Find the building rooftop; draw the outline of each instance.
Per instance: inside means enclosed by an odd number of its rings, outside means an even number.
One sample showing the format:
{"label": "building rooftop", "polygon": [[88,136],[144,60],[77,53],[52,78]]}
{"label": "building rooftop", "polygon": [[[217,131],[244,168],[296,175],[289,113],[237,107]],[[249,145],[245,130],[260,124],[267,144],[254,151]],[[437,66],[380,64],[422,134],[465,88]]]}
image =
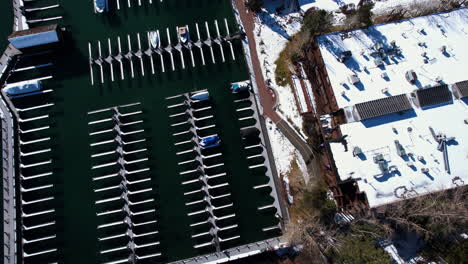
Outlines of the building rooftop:
{"label": "building rooftop", "polygon": [[[364,102],[394,95],[409,93],[416,89],[437,84],[438,82],[451,83],[467,80],[465,67],[468,62],[468,50],[466,46],[468,39],[468,9],[464,8],[452,12],[432,15],[393,23],[374,26],[367,29],[327,34],[317,38],[334,93],[339,107],[342,108]],[[406,78],[405,73],[412,70],[416,73],[417,79],[412,85]],[[351,51],[352,55],[343,62],[339,60],[342,52]]]}
{"label": "building rooftop", "polygon": [[317,1],[311,0],[299,0],[299,4],[302,11],[306,11],[312,8],[323,9],[328,11],[332,11],[337,10],[341,7],[345,5],[352,5],[356,6],[359,4],[360,0],[343,0],[339,1],[329,0],[321,0]]}
{"label": "building rooftop", "polygon": [[[468,183],[468,172],[465,167],[468,160],[468,100],[460,97],[456,83],[461,87],[468,78],[466,71],[468,60],[468,52],[465,47],[468,42],[468,7],[447,13],[432,15],[345,33],[337,33],[325,35],[318,38],[321,50],[332,87],[339,107],[344,108],[348,122],[339,127],[346,140],[345,144],[333,142],[330,146],[339,176],[342,181],[355,179],[360,190],[366,193],[369,205],[373,207],[393,202],[401,198],[412,197],[433,191],[456,187]],[[406,72],[413,70],[417,77],[413,84],[407,78]],[[346,58],[344,63],[339,61],[342,51],[351,51],[351,57]],[[360,80],[354,85],[350,82],[348,76],[354,75]],[[376,66],[381,58],[383,66]]]}
{"label": "building rooftop", "polygon": [[[449,104],[424,110],[415,108],[402,114],[395,113],[380,117],[341,125],[342,135],[349,135],[346,137],[348,152],[341,143],[331,143],[331,148],[337,169],[341,180],[356,179],[360,190],[366,192],[370,207],[392,202],[405,195],[415,195],[468,183],[468,172],[465,167],[468,160],[468,107],[465,101],[455,100]],[[438,143],[431,134],[430,127],[437,133],[443,133],[449,138],[454,136],[454,139],[447,142],[448,168],[447,172],[444,163],[444,152],[438,150]],[[383,173],[374,159],[378,154],[383,154],[384,165],[388,168],[388,172]],[[357,148],[363,153],[358,155]],[[397,139],[399,144],[395,143]],[[427,168],[428,172],[424,173]]]}

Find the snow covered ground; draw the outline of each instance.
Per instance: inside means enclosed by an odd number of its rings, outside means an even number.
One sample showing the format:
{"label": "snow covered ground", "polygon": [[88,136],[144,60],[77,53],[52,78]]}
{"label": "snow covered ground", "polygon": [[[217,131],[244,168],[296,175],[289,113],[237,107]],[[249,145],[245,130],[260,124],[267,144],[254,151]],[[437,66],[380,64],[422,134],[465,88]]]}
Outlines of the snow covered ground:
{"label": "snow covered ground", "polygon": [[[292,121],[294,126],[302,128],[302,119],[299,113],[294,97],[293,91],[290,86],[284,87],[277,86],[274,80],[275,62],[289,38],[300,30],[302,20],[301,16],[298,12],[285,14],[276,14],[275,9],[281,5],[282,1],[269,0],[265,0],[264,11],[260,13],[256,22],[255,32],[257,48],[262,69],[265,78],[271,87],[277,92],[279,100],[278,106],[279,110],[278,113],[287,121]],[[284,175],[289,171],[291,162],[296,156],[300,167],[307,181],[307,171],[305,163],[300,155],[289,141],[281,133],[274,124],[268,123],[268,131],[272,146],[276,164],[280,173]]]}
{"label": "snow covered ground", "polygon": [[307,167],[302,157],[298,151],[294,147],[286,137],[277,129],[276,125],[271,122],[267,119],[267,127],[269,138],[271,142],[276,165],[279,173],[284,176],[289,172],[291,163],[295,157],[306,182],[308,182],[309,178]]}
{"label": "snow covered ground", "polygon": [[[304,12],[312,8],[327,10],[327,11],[334,12],[334,17],[337,24],[343,24],[345,17],[341,12],[339,7],[350,4],[357,6],[360,0],[299,0],[299,5],[302,12]],[[442,0],[374,0],[374,6],[373,10],[374,15],[379,15],[398,7],[409,8],[415,3],[422,4],[426,6],[432,5],[434,6],[438,6]]]}
{"label": "snow covered ground", "polygon": [[354,4],[356,7],[360,1],[361,0],[299,0],[299,4],[302,11],[304,12],[311,8],[324,9],[322,10],[333,11],[339,10],[340,7],[346,5],[350,4]]}
{"label": "snow covered ground", "polygon": [[[321,9],[334,12],[339,11],[340,7],[350,4],[354,4],[356,6],[359,4],[360,0],[299,0],[300,9],[304,12],[312,8]],[[440,0],[374,0],[375,5],[373,11],[378,12],[391,9],[399,6],[406,7],[411,5],[415,3],[421,3],[434,4],[442,1]]]}
{"label": "snow covered ground", "polygon": [[279,15],[275,14],[275,10],[282,2],[270,0],[265,2],[265,10],[258,15],[259,19],[256,24],[255,31],[256,40],[259,57],[265,78],[272,88],[278,93],[279,99],[279,109],[285,118],[292,120],[297,127],[302,127],[302,119],[299,114],[295,101],[293,92],[290,86],[282,87],[277,86],[274,80],[275,62],[283,48],[287,44],[288,38],[300,30],[302,19],[300,13],[292,13],[285,15]]}

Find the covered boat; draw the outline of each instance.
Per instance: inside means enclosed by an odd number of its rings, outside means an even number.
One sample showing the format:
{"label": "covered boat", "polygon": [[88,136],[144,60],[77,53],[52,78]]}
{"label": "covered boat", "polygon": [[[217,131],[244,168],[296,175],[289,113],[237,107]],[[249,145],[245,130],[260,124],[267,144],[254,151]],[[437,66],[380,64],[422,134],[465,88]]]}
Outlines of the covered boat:
{"label": "covered boat", "polygon": [[200,92],[193,94],[190,98],[191,100],[198,101],[204,101],[209,100],[209,95],[208,91],[202,91],[204,92]]}
{"label": "covered boat", "polygon": [[219,146],[221,140],[220,140],[219,136],[215,135],[214,136],[210,136],[204,137],[200,139],[200,146],[203,148],[209,148]]}
{"label": "covered boat", "polygon": [[248,91],[250,88],[250,81],[246,80],[248,81],[244,81],[233,83],[231,83],[231,89],[233,93],[237,93],[245,91]]}
{"label": "covered boat", "polygon": [[160,42],[159,32],[157,31],[150,31],[149,34],[150,43],[152,48],[156,49],[160,48],[161,40]]}
{"label": "covered boat", "polygon": [[3,89],[8,96],[13,96],[11,97],[19,96],[32,93],[37,92],[41,90],[41,81],[39,80],[27,80],[29,81],[25,81],[7,84]]}
{"label": "covered boat", "polygon": [[178,31],[179,39],[182,44],[186,44],[190,39],[190,35],[189,30],[187,24],[186,26],[178,27]]}
{"label": "covered boat", "polygon": [[97,13],[104,13],[102,12],[107,11],[108,5],[108,0],[94,0],[94,4],[95,10]]}

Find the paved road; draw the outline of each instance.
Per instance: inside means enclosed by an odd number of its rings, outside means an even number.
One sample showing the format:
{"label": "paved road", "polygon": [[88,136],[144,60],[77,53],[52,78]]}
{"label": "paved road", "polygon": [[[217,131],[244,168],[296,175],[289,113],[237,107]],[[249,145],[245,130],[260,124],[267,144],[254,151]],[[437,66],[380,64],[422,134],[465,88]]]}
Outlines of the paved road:
{"label": "paved road", "polygon": [[254,36],[254,21],[255,17],[253,12],[249,12],[245,6],[244,0],[235,0],[235,4],[237,8],[245,31],[247,35],[251,55],[252,63],[259,94],[260,100],[263,110],[263,115],[267,117],[275,123],[281,132],[293,145],[301,154],[305,162],[309,163],[314,156],[311,148],[306,142],[286,121],[281,118],[275,110],[276,100],[275,94],[271,89],[267,87],[262,71],[261,66],[257,52],[255,39]]}

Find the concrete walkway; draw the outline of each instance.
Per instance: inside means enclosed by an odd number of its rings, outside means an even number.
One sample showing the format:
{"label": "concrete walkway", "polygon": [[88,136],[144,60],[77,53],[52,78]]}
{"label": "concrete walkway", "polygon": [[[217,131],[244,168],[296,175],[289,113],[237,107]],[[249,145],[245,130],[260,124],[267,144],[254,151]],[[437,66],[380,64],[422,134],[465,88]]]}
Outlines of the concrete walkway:
{"label": "concrete walkway", "polygon": [[302,137],[284,120],[277,113],[274,108],[276,104],[277,100],[276,96],[273,90],[267,87],[261,68],[256,46],[254,35],[254,23],[255,15],[253,12],[249,12],[245,5],[244,0],[233,0],[239,13],[245,32],[247,35],[251,56],[252,63],[259,94],[261,105],[263,109],[263,115],[267,117],[275,123],[281,132],[293,145],[301,154],[307,165],[314,157],[312,149]]}
{"label": "concrete walkway", "polygon": [[[15,152],[14,137],[15,133],[14,128],[14,124],[15,120],[7,105],[7,103],[2,96],[0,104],[1,125],[2,129],[1,133],[2,141],[2,167],[3,189],[3,241],[4,259],[2,263],[7,264],[12,263],[16,263],[16,216],[15,173],[15,165],[14,150]],[[17,50],[10,46],[9,46],[0,59],[0,81],[7,70],[11,57],[16,55]]]}

